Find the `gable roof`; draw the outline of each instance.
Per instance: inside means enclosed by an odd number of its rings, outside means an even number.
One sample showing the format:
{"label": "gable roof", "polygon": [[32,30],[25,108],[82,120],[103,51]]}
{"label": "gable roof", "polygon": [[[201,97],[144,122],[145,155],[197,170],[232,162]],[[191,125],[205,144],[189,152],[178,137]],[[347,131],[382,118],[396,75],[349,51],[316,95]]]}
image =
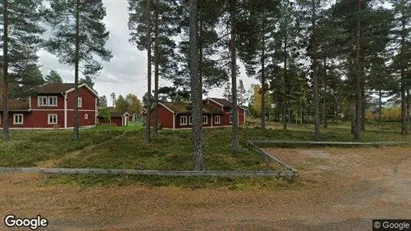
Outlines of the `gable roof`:
{"label": "gable roof", "polygon": [[[214,102],[215,103],[219,104],[220,106],[227,107],[231,108],[232,106],[232,102],[224,98],[207,98],[206,100],[208,99]],[[242,109],[246,110],[246,108],[242,106],[238,105],[237,104],[238,108],[242,108]]]}
{"label": "gable roof", "polygon": [[[158,104],[164,106],[168,109],[177,114],[182,114],[191,113],[191,102],[162,102]],[[222,114],[222,112],[220,110],[216,109],[210,105],[206,104],[203,104],[202,110],[203,114]]]}
{"label": "gable roof", "polygon": [[232,102],[229,101],[229,100],[222,98],[207,98],[218,104],[224,107],[230,107],[232,106]]}
{"label": "gable roof", "polygon": [[[74,91],[75,85],[74,83],[46,83],[34,89],[37,94],[59,94]],[[88,85],[84,83],[78,85],[79,88],[84,87],[85,87],[90,90],[93,94],[97,96],[97,93],[88,86]]]}
{"label": "gable roof", "polygon": [[71,83],[47,83],[35,88],[36,93],[41,94],[58,94],[66,92],[66,91],[75,87],[75,84]]}

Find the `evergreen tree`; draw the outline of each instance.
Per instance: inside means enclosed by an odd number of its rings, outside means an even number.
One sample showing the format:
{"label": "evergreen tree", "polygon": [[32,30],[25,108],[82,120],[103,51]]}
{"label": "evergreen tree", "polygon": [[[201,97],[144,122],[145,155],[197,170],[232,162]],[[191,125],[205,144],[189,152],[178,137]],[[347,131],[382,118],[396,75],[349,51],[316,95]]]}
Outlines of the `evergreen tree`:
{"label": "evergreen tree", "polygon": [[53,70],[52,69],[48,75],[46,75],[45,80],[46,83],[63,83],[62,77],[59,75],[57,71]]}
{"label": "evergreen tree", "polygon": [[400,83],[401,109],[401,134],[408,134],[407,123],[408,118],[407,113],[407,103],[409,106],[409,100],[406,94],[409,90],[411,84],[411,80],[406,78],[409,74],[409,66],[411,62],[411,2],[406,0],[389,0],[393,7],[392,9],[394,16],[394,25],[392,29],[392,39],[391,43],[394,48],[395,55],[392,60],[393,62],[392,66],[391,66],[394,71],[394,75],[399,75]]}
{"label": "evergreen tree", "polygon": [[226,87],[224,89],[223,97],[229,101],[232,101],[232,90],[230,82],[229,81],[226,85]]}
{"label": "evergreen tree", "polygon": [[246,104],[247,100],[247,91],[246,91],[242,80],[239,80],[238,95],[238,102],[240,106],[244,106]]}
{"label": "evergreen tree", "polygon": [[99,107],[103,108],[107,108],[107,99],[105,95],[104,95],[100,97],[99,98],[98,103],[99,101]]}
{"label": "evergreen tree", "polygon": [[198,23],[198,0],[189,0],[189,49],[190,47],[189,58],[190,80],[191,85],[192,123],[193,124],[192,133],[193,152],[194,164],[194,170],[199,171],[205,170],[204,163],[203,151],[202,146],[203,137],[202,126],[202,102],[201,81],[198,66],[199,68],[198,39],[198,35],[197,31]]}
{"label": "evergreen tree", "polygon": [[[98,55],[104,61],[109,61],[112,56],[111,52],[103,47],[108,40],[109,35],[103,22],[106,12],[101,0],[94,0],[90,1],[80,0],[55,0],[50,2],[50,7],[47,11],[46,18],[53,31],[53,35],[46,44],[46,48],[52,53],[58,56],[60,62],[75,67],[75,79],[74,102],[78,101],[79,90],[78,90],[80,70],[84,76],[92,76],[98,74],[102,67],[100,63],[93,58]],[[73,137],[76,141],[79,137],[79,129],[78,104],[76,103],[74,109],[74,128]]]}
{"label": "evergreen tree", "polygon": [[116,95],[113,91],[110,95],[112,102],[112,107],[115,107],[116,99]]}
{"label": "evergreen tree", "polygon": [[247,75],[257,78],[261,81],[261,125],[262,129],[265,129],[265,124],[266,114],[265,110],[266,94],[267,87],[266,74],[269,58],[272,53],[272,49],[267,46],[273,38],[269,36],[269,33],[276,29],[276,22],[279,16],[278,13],[278,1],[273,0],[250,1],[243,1],[243,11],[238,16],[238,37],[239,45],[238,43],[239,57],[245,64]]}
{"label": "evergreen tree", "polygon": [[42,13],[42,0],[16,0],[12,1],[6,0],[0,1],[0,26],[1,24],[0,33],[3,37],[0,41],[0,48],[2,49],[3,53],[1,57],[1,66],[3,69],[3,94],[2,98],[3,110],[2,118],[3,134],[3,140],[10,140],[9,131],[9,119],[8,102],[10,95],[9,83],[16,81],[12,78],[20,75],[28,66],[35,65],[38,59],[37,52],[39,47],[38,46],[42,41],[40,36],[44,31],[40,24]]}

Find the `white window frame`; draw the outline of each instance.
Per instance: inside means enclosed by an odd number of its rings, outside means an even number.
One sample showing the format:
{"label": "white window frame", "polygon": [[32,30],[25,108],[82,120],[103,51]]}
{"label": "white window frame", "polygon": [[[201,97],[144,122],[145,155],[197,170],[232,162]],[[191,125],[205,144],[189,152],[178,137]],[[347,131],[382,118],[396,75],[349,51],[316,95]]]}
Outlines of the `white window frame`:
{"label": "white window frame", "polygon": [[[48,114],[48,125],[57,125],[58,123],[58,115],[56,114]],[[55,120],[57,120],[55,122],[51,122],[51,117],[54,116],[55,116]]]}
{"label": "white window frame", "polygon": [[[38,105],[39,107],[48,106],[48,97],[46,96],[38,96]],[[45,99],[45,104],[43,104],[44,102],[43,100]]]}
{"label": "white window frame", "polygon": [[180,116],[180,125],[187,125],[187,116]]}
{"label": "white window frame", "polygon": [[231,114],[229,118],[229,123],[232,124],[232,120],[233,116]]}
{"label": "white window frame", "polygon": [[[207,115],[203,115],[203,125],[209,124],[208,123],[208,116]],[[204,120],[205,117],[205,122]]]}
{"label": "white window frame", "polygon": [[216,124],[220,124],[221,122],[221,116],[220,115],[216,115],[214,118],[214,123]]}
{"label": "white window frame", "polygon": [[89,116],[88,118],[88,114],[84,114],[84,119],[87,120],[88,120]]}
{"label": "white window frame", "polygon": [[78,107],[78,108],[82,108],[82,98],[80,97],[78,97],[78,105],[77,103]]}
{"label": "white window frame", "polygon": [[[24,123],[24,115],[22,114],[13,114],[13,124],[18,125],[23,125]],[[17,121],[17,117],[20,117],[21,115],[21,122]]]}
{"label": "white window frame", "polygon": [[188,119],[188,125],[192,125],[192,116],[189,116]]}
{"label": "white window frame", "polygon": [[[58,105],[58,97],[56,96],[49,96],[47,100],[48,100],[48,106],[53,107],[59,106]],[[50,103],[52,99],[55,99],[55,102],[54,100],[52,101],[56,103],[54,104]]]}

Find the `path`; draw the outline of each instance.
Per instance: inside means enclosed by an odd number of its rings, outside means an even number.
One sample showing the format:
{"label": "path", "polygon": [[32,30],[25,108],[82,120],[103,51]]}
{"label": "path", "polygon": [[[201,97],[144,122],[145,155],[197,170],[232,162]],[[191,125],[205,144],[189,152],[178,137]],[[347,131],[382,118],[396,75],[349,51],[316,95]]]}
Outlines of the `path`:
{"label": "path", "polygon": [[68,159],[74,158],[80,154],[85,151],[91,150],[96,147],[102,145],[103,145],[116,139],[118,139],[124,136],[129,132],[126,131],[122,133],[122,134],[112,138],[103,142],[87,146],[82,149],[67,153],[57,159],[52,159],[44,161],[39,162],[37,165],[37,167],[47,168],[51,168],[58,167],[58,165]]}

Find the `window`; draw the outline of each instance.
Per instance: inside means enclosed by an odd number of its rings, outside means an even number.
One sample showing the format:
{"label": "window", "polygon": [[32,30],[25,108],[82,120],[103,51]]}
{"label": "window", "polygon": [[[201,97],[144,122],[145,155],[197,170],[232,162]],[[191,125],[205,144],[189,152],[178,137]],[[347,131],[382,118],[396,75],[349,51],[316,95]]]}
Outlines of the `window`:
{"label": "window", "polygon": [[13,124],[23,124],[24,120],[23,122],[23,114],[14,114],[13,117]]}
{"label": "window", "polygon": [[82,106],[82,98],[78,98],[78,107],[81,108]]}
{"label": "window", "polygon": [[219,116],[215,116],[214,121],[215,119],[214,123],[215,121],[215,124],[220,124],[221,120],[221,117]]}
{"label": "window", "polygon": [[232,115],[230,115],[229,119],[229,123],[232,124]]}
{"label": "window", "polygon": [[57,114],[49,114],[48,117],[48,124],[53,125],[57,124],[58,120]]}
{"label": "window", "polygon": [[85,120],[88,120],[88,114],[85,114],[84,117]]}
{"label": "window", "polygon": [[57,96],[51,96],[49,97],[48,98],[48,106],[57,106]]}
{"label": "window", "polygon": [[190,125],[192,125],[192,116],[189,116],[188,123]]}
{"label": "window", "polygon": [[180,125],[187,125],[187,116],[181,116],[180,119]]}
{"label": "window", "polygon": [[58,97],[56,96],[38,96],[38,104],[39,108],[41,106],[57,106]]}
{"label": "window", "polygon": [[48,103],[47,98],[46,96],[38,96],[38,106],[47,106],[47,101]]}
{"label": "window", "polygon": [[203,124],[208,124],[208,116],[203,116]]}

